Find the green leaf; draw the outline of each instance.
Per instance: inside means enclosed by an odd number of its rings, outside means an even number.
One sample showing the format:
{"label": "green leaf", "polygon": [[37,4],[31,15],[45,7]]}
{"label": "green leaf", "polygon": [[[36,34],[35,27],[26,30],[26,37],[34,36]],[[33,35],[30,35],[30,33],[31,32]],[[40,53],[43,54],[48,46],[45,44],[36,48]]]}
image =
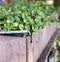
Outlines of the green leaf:
{"label": "green leaf", "polygon": [[23,24],[20,24],[19,27],[20,30],[23,30],[24,28]]}
{"label": "green leaf", "polygon": [[15,22],[13,23],[13,27],[18,27],[19,23]]}

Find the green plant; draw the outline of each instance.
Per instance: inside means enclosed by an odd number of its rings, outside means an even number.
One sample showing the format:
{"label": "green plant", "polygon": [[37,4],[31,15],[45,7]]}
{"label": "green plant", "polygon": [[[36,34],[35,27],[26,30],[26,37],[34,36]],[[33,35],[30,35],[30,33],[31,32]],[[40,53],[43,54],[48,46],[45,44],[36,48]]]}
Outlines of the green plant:
{"label": "green plant", "polygon": [[11,4],[5,5],[0,6],[0,26],[1,30],[7,31],[16,30],[28,30],[32,32],[36,32],[38,30],[38,26],[43,27],[44,27],[46,22],[48,22],[50,24],[52,22],[50,18],[53,11],[55,11],[55,7],[51,5],[47,5],[45,2],[41,1],[36,1],[38,2],[22,2],[24,3],[20,2],[15,2]]}
{"label": "green plant", "polygon": [[60,62],[60,32],[59,35],[58,35],[56,40],[57,44],[57,55],[58,53],[57,58],[57,62]]}

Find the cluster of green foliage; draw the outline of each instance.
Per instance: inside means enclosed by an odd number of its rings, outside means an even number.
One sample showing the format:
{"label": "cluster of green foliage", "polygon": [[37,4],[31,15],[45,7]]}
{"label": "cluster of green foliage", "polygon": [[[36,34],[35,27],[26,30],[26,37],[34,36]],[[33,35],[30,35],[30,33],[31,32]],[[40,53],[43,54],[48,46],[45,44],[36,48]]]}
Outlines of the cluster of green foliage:
{"label": "cluster of green foliage", "polygon": [[26,0],[9,0],[6,2],[11,3],[16,2],[19,1],[17,2],[22,2]]}
{"label": "cluster of green foliage", "polygon": [[57,43],[57,55],[58,53],[57,58],[57,62],[60,62],[60,32],[58,36],[57,37],[57,41],[56,39]]}
{"label": "cluster of green foliage", "polygon": [[57,24],[59,29],[60,27],[60,8],[58,8],[58,10],[59,20]]}
{"label": "cluster of green foliage", "polygon": [[35,2],[18,2],[10,4],[5,5],[1,5],[0,8],[0,29],[4,31],[18,30],[29,30],[30,32],[30,28],[32,32],[34,32],[38,30],[38,26],[44,27],[46,22],[48,22],[50,24],[52,21],[50,19],[52,12],[55,11],[55,7],[51,5],[49,5],[42,1],[39,1]]}
{"label": "cluster of green foliage", "polygon": [[[60,33],[59,33],[56,40],[57,44],[57,62],[60,62]],[[60,27],[60,8],[58,8],[59,20],[57,23],[59,29]]]}

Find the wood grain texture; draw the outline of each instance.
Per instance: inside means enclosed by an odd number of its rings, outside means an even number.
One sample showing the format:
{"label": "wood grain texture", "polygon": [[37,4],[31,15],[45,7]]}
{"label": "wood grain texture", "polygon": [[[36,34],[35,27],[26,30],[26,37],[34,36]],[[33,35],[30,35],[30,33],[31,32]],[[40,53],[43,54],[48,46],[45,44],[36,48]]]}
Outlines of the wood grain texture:
{"label": "wood grain texture", "polygon": [[56,37],[58,33],[58,29],[57,29],[49,41],[42,53],[37,61],[38,62],[45,62],[45,60],[48,55],[53,44]]}
{"label": "wood grain texture", "polygon": [[[29,41],[31,40],[30,37],[22,37],[8,36],[4,36],[0,35],[0,62],[37,62],[37,60],[38,60],[40,56],[43,58],[41,55],[45,52],[42,51],[46,50],[47,47],[47,51],[49,49],[48,46],[49,44],[49,48],[52,44],[49,42],[52,42],[51,38],[55,39],[53,38],[56,38],[52,35],[54,35],[56,30],[57,30],[57,24],[56,23],[52,23],[51,25],[46,24],[46,27],[43,29],[41,28],[36,32],[32,35],[32,43]],[[43,61],[41,61],[39,62],[44,62],[47,55],[45,54]]]}
{"label": "wood grain texture", "polygon": [[[38,31],[33,34],[32,38],[32,42],[31,44],[29,39],[27,45],[28,43],[28,62],[37,62],[39,57],[40,57],[42,53],[45,49],[45,48],[48,48],[50,50],[47,45],[47,44],[51,42],[52,40],[50,42],[51,37],[53,37],[53,34],[54,36],[56,29],[57,31],[57,27],[56,23],[52,23],[51,25],[46,24],[46,26],[43,30],[41,27]],[[45,53],[45,57],[46,59],[46,57],[48,54],[46,55]],[[41,60],[45,60],[43,61],[42,62],[44,62],[46,60],[44,59]],[[51,43],[50,45],[52,45]],[[49,53],[49,51],[47,52]],[[48,47],[46,47],[46,46],[47,46]],[[42,56],[43,56],[43,55],[42,54]],[[40,61],[40,62],[41,62],[41,61]]]}
{"label": "wood grain texture", "polygon": [[4,36],[0,36],[0,62],[26,62],[26,39],[24,38],[16,37]]}

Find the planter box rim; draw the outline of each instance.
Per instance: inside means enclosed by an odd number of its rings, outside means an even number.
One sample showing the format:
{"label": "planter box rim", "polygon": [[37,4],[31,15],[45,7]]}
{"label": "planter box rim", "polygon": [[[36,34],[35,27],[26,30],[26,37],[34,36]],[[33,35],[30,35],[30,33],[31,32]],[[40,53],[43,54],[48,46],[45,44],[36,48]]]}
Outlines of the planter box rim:
{"label": "planter box rim", "polygon": [[5,34],[26,34],[30,32],[27,30],[16,30],[14,31],[0,31],[1,36],[2,35]]}

